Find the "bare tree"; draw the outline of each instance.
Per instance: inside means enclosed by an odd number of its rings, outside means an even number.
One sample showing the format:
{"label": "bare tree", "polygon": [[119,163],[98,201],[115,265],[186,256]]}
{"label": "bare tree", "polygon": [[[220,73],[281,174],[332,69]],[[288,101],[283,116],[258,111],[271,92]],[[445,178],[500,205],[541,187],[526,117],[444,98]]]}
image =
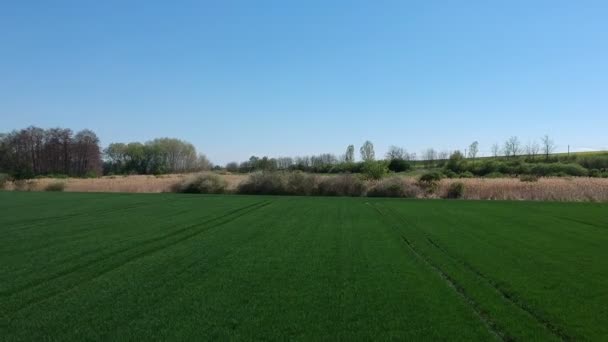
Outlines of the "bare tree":
{"label": "bare tree", "polygon": [[499,156],[500,152],[500,146],[496,143],[494,143],[491,148],[492,152],[492,154],[495,158]]}
{"label": "bare tree", "polygon": [[371,141],[367,140],[369,141],[365,141],[365,142],[360,149],[360,152],[362,160],[366,162],[375,160],[375,156],[374,147]]}
{"label": "bare tree", "polygon": [[553,140],[551,140],[549,136],[547,135],[546,135],[541,138],[542,150],[543,154],[545,155],[545,159],[549,159],[549,155],[553,153],[554,152],[556,147]]}
{"label": "bare tree", "polygon": [[519,139],[515,136],[512,136],[505,142],[503,150],[505,156],[508,157],[513,157],[517,156],[520,152],[521,151]]}
{"label": "bare tree", "polygon": [[530,141],[525,147],[525,152],[528,158],[533,159],[535,159],[537,154],[539,153],[540,148],[539,144],[535,141]]}
{"label": "bare tree", "polygon": [[400,147],[394,146],[390,146],[388,151],[386,154],[386,159],[389,160],[406,160],[410,157],[409,156],[406,150]]}
{"label": "bare tree", "polygon": [[355,161],[355,150],[354,145],[349,145],[347,148],[344,159],[346,163],[351,163]]}
{"label": "bare tree", "polygon": [[433,166],[435,161],[437,158],[437,152],[432,148],[428,148],[422,152],[422,158],[427,166]]}
{"label": "bare tree", "polygon": [[475,141],[474,142],[470,144],[468,151],[468,158],[473,159],[473,161],[476,157],[478,153],[479,142]]}

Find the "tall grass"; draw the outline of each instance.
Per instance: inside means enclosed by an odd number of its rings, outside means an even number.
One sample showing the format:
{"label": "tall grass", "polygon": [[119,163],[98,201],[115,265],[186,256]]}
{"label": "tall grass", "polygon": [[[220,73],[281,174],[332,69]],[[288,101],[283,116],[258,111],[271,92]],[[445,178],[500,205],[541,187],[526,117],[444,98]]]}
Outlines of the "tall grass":
{"label": "tall grass", "polygon": [[[542,200],[565,201],[608,201],[608,178],[573,177],[569,178],[540,178],[534,182],[523,182],[518,178],[466,178],[438,180],[431,192],[414,177],[393,176],[378,180],[363,180],[357,175],[350,174],[328,175],[319,175],[300,172],[284,172],[282,173],[256,173],[249,175],[213,175],[226,182],[221,192],[227,193],[335,196],[364,196],[387,197],[428,198],[449,198],[449,186],[457,181],[464,185],[462,198],[477,200]],[[73,192],[128,192],[151,193],[178,191],[179,187],[190,181],[196,175],[169,175],[164,177],[144,176],[137,175],[121,177],[106,177],[95,179],[70,178],[63,181],[65,185],[64,191]],[[8,190],[35,191],[44,191],[48,185],[58,181],[54,179],[35,179],[33,180],[7,181],[4,188]],[[220,192],[216,190],[203,192]]]}

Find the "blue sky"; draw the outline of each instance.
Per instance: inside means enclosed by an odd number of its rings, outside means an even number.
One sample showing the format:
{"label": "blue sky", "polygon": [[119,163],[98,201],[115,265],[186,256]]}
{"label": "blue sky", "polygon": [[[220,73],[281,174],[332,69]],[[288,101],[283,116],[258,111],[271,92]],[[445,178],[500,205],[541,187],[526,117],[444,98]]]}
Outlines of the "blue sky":
{"label": "blue sky", "polygon": [[471,142],[478,139],[481,152],[489,153],[491,145],[516,134],[523,143],[549,133],[561,149],[608,149],[608,1],[186,1],[166,2],[140,1],[15,1],[0,3],[0,132],[31,125],[95,130],[104,145],[118,141],[141,141],[167,136],[188,140],[217,163],[246,159],[251,155],[288,156],[343,152],[349,143],[359,147],[367,138],[375,144],[377,155],[382,155],[390,144],[418,153],[429,146],[439,150],[463,149]]}

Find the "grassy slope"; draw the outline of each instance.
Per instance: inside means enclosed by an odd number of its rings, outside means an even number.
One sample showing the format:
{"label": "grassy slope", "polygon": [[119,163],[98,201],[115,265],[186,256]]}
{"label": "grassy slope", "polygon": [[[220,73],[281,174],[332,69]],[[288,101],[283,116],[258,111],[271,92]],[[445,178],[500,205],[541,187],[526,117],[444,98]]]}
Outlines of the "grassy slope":
{"label": "grassy slope", "polygon": [[57,340],[92,339],[253,339],[391,339],[491,339],[497,335],[522,339],[599,338],[608,335],[605,307],[608,273],[606,244],[608,237],[607,205],[541,203],[413,201],[375,199],[224,196],[0,193],[0,334],[7,340],[39,340],[48,335]]}

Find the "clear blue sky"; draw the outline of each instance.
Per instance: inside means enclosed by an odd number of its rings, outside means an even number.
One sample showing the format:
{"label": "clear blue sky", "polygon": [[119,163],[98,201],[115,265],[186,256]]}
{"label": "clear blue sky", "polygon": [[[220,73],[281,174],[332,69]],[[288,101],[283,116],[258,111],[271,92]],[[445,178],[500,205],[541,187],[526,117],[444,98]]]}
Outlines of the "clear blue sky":
{"label": "clear blue sky", "polygon": [[479,140],[481,151],[488,153],[491,145],[516,134],[523,143],[549,133],[563,151],[569,143],[574,149],[608,148],[608,1],[191,1],[161,2],[145,1],[4,1],[0,6],[0,132],[33,125],[44,127],[90,128],[97,132],[104,146],[115,141],[144,141],[157,137],[177,137],[191,142],[216,163],[247,159],[250,155],[291,156],[329,152],[339,154],[351,143],[358,147],[369,138],[380,156],[391,143],[417,153],[430,146],[438,150],[464,149],[472,140]]}

